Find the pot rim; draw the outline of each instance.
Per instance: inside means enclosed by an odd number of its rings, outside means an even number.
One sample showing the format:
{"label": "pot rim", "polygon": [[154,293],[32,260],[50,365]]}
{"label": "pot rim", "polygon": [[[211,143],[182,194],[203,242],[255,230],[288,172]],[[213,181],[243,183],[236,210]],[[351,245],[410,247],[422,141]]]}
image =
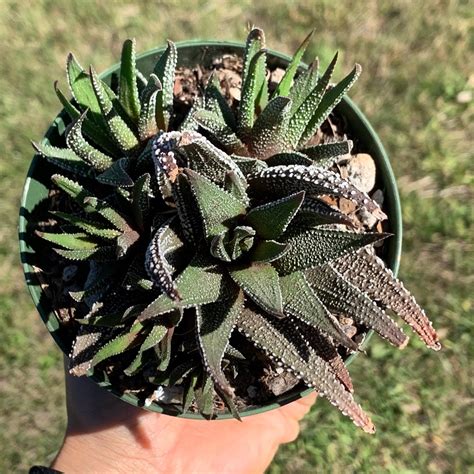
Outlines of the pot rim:
{"label": "pot rim", "polygon": [[[368,137],[367,142],[371,142],[371,146],[375,153],[376,164],[385,184],[385,195],[390,219],[389,223],[393,234],[385,261],[396,276],[400,261],[402,241],[402,221],[400,200],[395,177],[387,154],[380,139],[367,118],[355,103],[346,95],[342,100],[340,105],[352,113],[355,120],[359,122],[358,127]],[[68,349],[58,332],[60,324],[54,312],[45,306],[40,299],[44,293],[39,283],[34,280],[35,268],[28,260],[28,255],[35,251],[30,248],[24,238],[27,233],[28,218],[24,210],[28,211],[28,199],[40,159],[39,155],[34,155],[27,174],[22,194],[19,223],[19,241],[21,261],[28,289],[35,305],[45,325],[62,352],[67,356]],[[205,420],[202,415],[195,413],[179,413],[171,408],[155,404],[145,407],[134,395],[120,393],[109,383],[96,374],[87,376],[96,383],[117,397],[132,405],[152,411],[188,419]],[[184,49],[208,49],[225,48],[237,50],[243,52],[245,44],[240,42],[232,41],[204,40],[196,39],[176,42],[177,51]],[[308,388],[297,392],[293,391],[276,397],[275,401],[263,406],[251,407],[240,413],[242,417],[254,415],[275,409],[305,396],[313,392],[314,388]],[[64,108],[49,126],[43,138],[49,140],[57,127],[59,120],[62,124],[65,113]],[[159,46],[137,55],[137,62],[150,56],[160,54],[165,50],[166,46]],[[286,54],[267,48],[267,54],[288,63],[292,58]],[[106,79],[118,69],[120,63],[116,63],[105,70],[99,77]],[[213,420],[233,419],[230,413],[216,415]],[[373,333],[370,329],[362,344],[362,348],[366,346]],[[345,360],[347,366],[357,354],[353,354]],[[306,64],[302,63],[302,67],[307,68]]]}

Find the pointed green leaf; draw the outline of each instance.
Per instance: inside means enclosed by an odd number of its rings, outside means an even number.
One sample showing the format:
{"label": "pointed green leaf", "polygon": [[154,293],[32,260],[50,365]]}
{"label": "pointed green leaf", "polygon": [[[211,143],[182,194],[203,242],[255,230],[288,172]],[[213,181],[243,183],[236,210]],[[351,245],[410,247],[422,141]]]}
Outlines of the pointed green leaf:
{"label": "pointed green leaf", "polygon": [[265,161],[254,158],[246,157],[235,155],[231,155],[231,157],[245,176],[249,174],[256,173],[268,167]]}
{"label": "pointed green leaf", "polygon": [[408,338],[393,320],[374,302],[365,294],[345,280],[342,275],[329,265],[307,271],[306,274],[311,285],[316,291],[319,297],[329,309],[353,318],[356,322],[374,330],[380,335],[396,346],[402,348],[408,343]]}
{"label": "pointed green leaf", "polygon": [[268,193],[277,195],[286,194],[289,192],[298,192],[304,190],[308,196],[316,197],[324,195],[336,196],[340,196],[350,200],[365,208],[379,219],[387,218],[376,202],[370,199],[368,195],[360,191],[354,186],[340,177],[337,173],[313,166],[309,167],[298,165],[289,165],[287,166],[278,166],[270,167],[247,177],[249,188],[255,194]]}
{"label": "pointed green leaf", "polygon": [[117,257],[116,256],[116,251],[115,247],[99,247],[94,249],[82,250],[70,250],[54,249],[56,253],[65,258],[69,260],[76,261],[94,260],[101,261],[115,261]]}
{"label": "pointed green leaf", "polygon": [[188,180],[183,174],[179,174],[175,183],[172,189],[173,198],[176,205],[180,222],[184,237],[189,243],[196,244],[200,241],[203,235],[203,226],[196,200],[194,197],[193,191]]}
{"label": "pointed green leaf", "polygon": [[102,173],[96,177],[96,180],[101,183],[116,187],[129,187],[134,185],[134,183],[128,172],[130,165],[130,158],[123,157],[113,162],[111,166]]}
{"label": "pointed green leaf", "polygon": [[173,97],[175,70],[177,63],[177,50],[175,44],[168,40],[168,44],[167,48],[158,61],[153,72],[158,78],[162,85],[162,90],[158,92],[157,98],[156,115],[156,121],[159,129],[167,132],[169,125],[169,121],[171,117],[173,109]]}
{"label": "pointed green leaf", "polygon": [[283,76],[273,94],[273,97],[282,96],[287,96],[292,86],[293,80],[302,60],[302,58],[311,39],[314,33],[313,29],[307,36],[298,48],[294,55]]}
{"label": "pointed green leaf", "polygon": [[89,235],[82,233],[77,233],[73,234],[63,233],[59,234],[44,232],[36,232],[40,237],[54,244],[59,245],[65,249],[74,250],[85,250],[94,249],[97,247],[97,243],[93,241]]}
{"label": "pointed green leaf", "polygon": [[303,203],[294,224],[297,226],[308,227],[325,224],[343,224],[355,229],[355,226],[350,217],[342,213],[338,210],[325,203],[325,202],[315,198],[307,197]]}
{"label": "pointed green leaf", "polygon": [[[88,118],[87,115],[82,126],[82,129],[87,137],[92,140],[109,154],[115,156],[119,151],[108,135],[105,123],[105,120],[101,126],[95,121],[90,118],[91,114],[89,109]],[[72,120],[76,120],[81,116],[81,112],[67,99],[58,87],[58,81],[55,81],[54,86],[56,94],[64,108]],[[88,77],[87,78],[87,82],[89,82]],[[91,87],[90,82],[89,85]]]}
{"label": "pointed green leaf", "polygon": [[172,342],[172,338],[174,333],[174,327],[168,328],[164,336],[157,346],[156,345],[154,349],[160,362],[159,363],[157,369],[159,371],[164,371],[167,369],[171,359]]}
{"label": "pointed green leaf", "polygon": [[439,338],[429,319],[423,310],[417,303],[415,299],[405,287],[402,282],[395,277],[391,270],[387,268],[381,259],[368,250],[364,249],[353,255],[349,255],[334,262],[333,266],[345,279],[365,293],[372,299],[391,309],[407,323],[432,350],[441,350]]}
{"label": "pointed green leaf", "polygon": [[313,113],[303,132],[299,141],[300,146],[310,140],[317,130],[344,96],[350,89],[359,77],[362,70],[360,65],[356,64],[350,74],[333,87],[327,91],[316,109]]}
{"label": "pointed green leaf", "polygon": [[92,86],[94,91],[102,113],[105,119],[109,131],[112,137],[122,152],[127,153],[135,149],[139,144],[138,139],[128,125],[115,109],[113,102],[103,84],[92,67],[91,66],[90,73]]}
{"label": "pointed green leaf", "polygon": [[265,160],[266,164],[271,167],[275,166],[284,165],[296,165],[311,166],[313,165],[313,161],[301,152],[282,152],[274,155]]}
{"label": "pointed green leaf", "polygon": [[165,336],[168,330],[165,325],[154,324],[151,329],[142,343],[136,356],[132,362],[124,371],[126,375],[130,376],[137,372],[137,371],[141,366],[143,362],[143,355],[147,350],[152,348],[156,346]]}
{"label": "pointed green leaf", "polygon": [[132,204],[133,212],[135,220],[139,227],[143,230],[144,228],[144,222],[147,217],[149,213],[150,199],[150,182],[151,178],[149,173],[145,173],[136,180],[132,190]]}
{"label": "pointed green leaf", "polygon": [[312,160],[314,160],[317,166],[326,167],[330,166],[339,158],[350,153],[353,147],[353,142],[349,140],[338,142],[321,144],[301,149],[300,152],[306,155]]}
{"label": "pointed green leaf", "polygon": [[59,89],[58,82],[59,81],[55,81],[54,84],[54,89],[57,96],[66,111],[72,120],[78,119],[81,114],[81,113],[66,97],[63,92]]}
{"label": "pointed green leaf", "polygon": [[234,114],[227,101],[221,92],[221,88],[219,80],[216,74],[212,72],[207,83],[204,96],[205,100],[205,109],[215,114],[224,121],[229,128],[234,131],[236,130],[236,120]]}
{"label": "pointed green leaf", "polygon": [[281,257],[289,248],[287,244],[278,242],[273,240],[264,240],[257,243],[253,248],[250,254],[250,261],[255,262],[271,262]]}
{"label": "pointed green leaf", "polygon": [[291,99],[284,97],[274,97],[268,104],[256,120],[253,127],[249,146],[253,155],[263,160],[274,154],[282,151],[289,147],[287,144],[287,130],[290,118]]}
{"label": "pointed green leaf", "polygon": [[66,133],[66,144],[74,153],[88,163],[95,169],[100,172],[104,171],[111,166],[113,161],[111,157],[96,149],[85,140],[82,134],[82,126],[87,113],[87,109],[72,125]]}
{"label": "pointed green leaf", "polygon": [[[97,212],[120,231],[127,232],[131,231],[131,229],[125,218],[119,214],[116,210],[109,206],[107,202],[100,200],[95,197],[90,196],[86,196],[82,201],[84,209],[88,212]],[[77,200],[80,202],[80,199]]]}
{"label": "pointed green leaf", "polygon": [[93,171],[90,165],[84,161],[71,150],[67,148],[57,148],[45,143],[38,143],[32,142],[33,147],[40,155],[44,157],[50,162],[67,171],[73,173],[78,176],[88,177],[92,175]]}
{"label": "pointed green leaf", "polygon": [[204,226],[204,230],[207,238],[212,238],[228,228],[224,225],[238,216],[245,213],[245,205],[240,201],[205,177],[200,175],[192,170],[186,168],[184,172],[188,178],[194,194]]}
{"label": "pointed green leaf", "polygon": [[231,334],[241,312],[244,304],[244,296],[242,290],[237,290],[233,296],[228,300],[206,305],[196,308],[198,339],[203,361],[206,369],[216,385],[225,393],[232,397],[234,391],[230,386],[221,368],[221,364],[224,353],[228,345]]}
{"label": "pointed green leaf", "polygon": [[113,356],[121,354],[130,349],[139,341],[138,336],[143,327],[139,322],[136,322],[127,332],[116,337],[102,346],[98,352],[94,356],[91,363],[91,368],[103,361]]}
{"label": "pointed green leaf", "polygon": [[278,260],[274,264],[278,271],[283,274],[287,274],[300,270],[304,270],[325,264],[345,255],[355,252],[366,245],[370,245],[389,236],[388,234],[378,233],[361,233],[323,228],[316,228],[300,229],[296,228],[290,230],[285,236],[285,241],[290,247],[288,251]]}
{"label": "pointed green leaf", "polygon": [[102,114],[100,106],[98,102],[88,74],[83,69],[77,61],[72,53],[69,53],[67,60],[67,72],[68,80],[72,95],[82,110],[83,111],[89,109],[91,120],[101,129],[105,131],[106,129],[106,124]]}
{"label": "pointed green leaf", "polygon": [[302,191],[278,200],[256,207],[249,211],[246,217],[246,221],[256,230],[258,235],[264,239],[277,239],[286,230],[289,224],[298,211],[304,200],[306,192]]}
{"label": "pointed green leaf", "polygon": [[243,144],[232,129],[226,124],[222,117],[211,111],[201,109],[196,111],[194,114],[194,118],[199,125],[202,128],[211,134],[212,139],[218,142],[219,145],[229,152],[234,152],[243,148]]}
{"label": "pointed green leaf", "polygon": [[315,329],[299,319],[292,316],[288,316],[282,320],[278,321],[279,326],[285,325],[292,334],[298,334],[317,355],[327,362],[336,376],[343,384],[349,392],[353,393],[353,384],[348,370],[343,359],[339,354],[337,348],[334,344],[331,338],[327,337],[320,331]]}
{"label": "pointed green leaf", "polygon": [[248,35],[246,52],[244,60],[244,70],[242,74],[242,81],[241,98],[238,113],[238,117],[237,121],[239,134],[245,142],[250,136],[252,127],[254,122],[256,105],[257,99],[266,82],[265,76],[266,70],[265,50],[261,49],[264,42],[263,30],[255,29]]}
{"label": "pointed green leaf", "polygon": [[249,200],[246,192],[247,184],[246,180],[242,178],[242,174],[240,172],[238,173],[233,170],[226,172],[224,182],[224,189],[232,195],[238,200],[243,202],[247,205],[249,205]]}
{"label": "pointed green leaf", "polygon": [[137,79],[135,47],[135,39],[127,39],[123,44],[121,57],[119,85],[119,101],[132,120],[137,123],[140,113],[140,102],[138,90]]}
{"label": "pointed green leaf", "polygon": [[[363,411],[334,373],[330,365],[313,351],[309,351],[305,341],[298,337],[298,333],[290,330],[284,330],[286,319],[271,322],[265,317],[255,312],[245,309],[238,321],[237,328],[248,338],[268,354],[304,380],[306,384],[313,388],[325,397],[345,415],[350,417],[356,425],[360,427],[367,432],[372,433],[376,430],[370,419]],[[283,326],[282,330],[277,329],[279,325]]]}
{"label": "pointed green leaf", "polygon": [[207,418],[212,418],[213,414],[213,403],[214,393],[213,382],[211,378],[206,373],[202,373],[202,379],[199,384],[194,390],[197,407],[200,414]]}
{"label": "pointed green leaf", "polygon": [[227,173],[231,171],[246,185],[245,177],[237,165],[228,154],[214,145],[201,134],[194,132],[182,132],[178,148],[180,153],[184,154],[187,160],[189,168],[215,182],[216,184],[223,185]]}
{"label": "pointed green leaf", "polygon": [[291,115],[293,115],[315,87],[319,77],[319,61],[317,57],[309,66],[308,69],[303,72],[295,79],[294,83],[289,92],[288,96],[292,101]]}
{"label": "pointed green leaf", "polygon": [[267,263],[253,263],[251,266],[236,268],[229,271],[231,277],[253,301],[266,311],[276,316],[283,317],[283,311],[281,291],[280,287],[278,274],[271,264]]}
{"label": "pointed green leaf", "polygon": [[142,106],[138,122],[139,139],[143,141],[157,134],[159,130],[157,125],[156,118],[157,95],[162,89],[161,83],[156,75],[151,74],[147,85],[143,91],[141,96]]}
{"label": "pointed green leaf", "polygon": [[86,232],[88,234],[94,236],[100,237],[106,239],[113,239],[119,236],[121,232],[115,229],[111,229],[106,227],[102,223],[91,221],[91,220],[74,215],[65,213],[58,211],[53,212],[54,216],[58,217]]}
{"label": "pointed green leaf", "polygon": [[310,286],[302,272],[295,272],[280,278],[280,284],[282,293],[284,312],[292,315],[300,319],[311,326],[325,333],[339,343],[352,350],[357,350],[357,344],[352,341],[344,332],[339,322],[327,309]]}
{"label": "pointed green leaf", "polygon": [[295,147],[301,140],[302,136],[309,127],[307,127],[308,122],[313,116],[315,110],[319,105],[328,86],[334,70],[338,56],[337,52],[323,75],[318,81],[316,85],[313,89],[307,96],[296,111],[291,118],[288,130],[288,134],[289,142]]}
{"label": "pointed green leaf", "polygon": [[211,261],[196,257],[182,273],[176,278],[176,289],[181,298],[178,302],[170,298],[165,294],[161,295],[146,308],[138,318],[142,321],[167,313],[175,309],[192,307],[212,303],[223,298],[227,291],[230,291],[228,280],[224,279],[223,269],[213,261]]}

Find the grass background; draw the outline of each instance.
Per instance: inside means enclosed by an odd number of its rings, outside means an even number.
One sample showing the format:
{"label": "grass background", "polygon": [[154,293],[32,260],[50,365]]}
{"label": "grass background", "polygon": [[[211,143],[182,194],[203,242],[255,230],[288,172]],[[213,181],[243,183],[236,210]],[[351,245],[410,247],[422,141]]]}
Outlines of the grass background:
{"label": "grass background", "polygon": [[136,36],[140,52],[164,43],[165,39],[245,39],[247,20],[265,28],[269,46],[290,54],[313,26],[317,32],[307,58],[317,54],[326,65],[336,48],[342,53],[339,77],[357,60],[365,69],[352,95],[378,131],[390,155],[401,191],[405,234],[401,276],[435,322],[445,349],[439,353],[428,352],[415,338],[403,353],[373,338],[366,357],[360,356],[350,367],[359,400],[372,415],[379,431],[372,438],[362,433],[322,399],[304,421],[300,439],[282,448],[270,469],[270,473],[315,472],[474,472],[472,441],[474,433],[473,380],[474,331],[473,304],[470,295],[473,285],[473,111],[474,72],[469,66],[474,51],[473,10],[468,1],[442,0],[355,1],[275,0],[271,2],[202,0],[139,2],[41,0],[33,2],[0,0],[0,425],[0,472],[23,472],[34,463],[48,464],[59,446],[65,426],[65,415],[61,356],[36,313],[25,288],[17,251],[17,216],[23,181],[33,153],[29,141],[39,140],[59,108],[51,83],[60,78],[64,88],[64,62],[71,49],[85,66],[92,62],[100,72],[117,60],[123,38]]}

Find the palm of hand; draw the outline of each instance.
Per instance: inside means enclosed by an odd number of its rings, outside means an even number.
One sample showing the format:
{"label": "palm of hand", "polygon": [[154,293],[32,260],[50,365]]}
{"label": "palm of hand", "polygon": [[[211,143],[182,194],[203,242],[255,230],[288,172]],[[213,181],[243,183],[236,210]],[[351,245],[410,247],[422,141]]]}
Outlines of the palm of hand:
{"label": "palm of hand", "polygon": [[[308,411],[317,397],[314,393],[278,409],[245,418],[241,422],[236,420],[224,420],[207,422],[173,417],[150,412],[128,405],[104,391],[88,380],[66,376],[68,427],[64,445],[53,467],[69,472],[141,472],[192,473],[234,473],[263,472],[273,458],[280,444],[294,440],[299,432],[299,422]],[[72,458],[82,451],[81,462]]]}

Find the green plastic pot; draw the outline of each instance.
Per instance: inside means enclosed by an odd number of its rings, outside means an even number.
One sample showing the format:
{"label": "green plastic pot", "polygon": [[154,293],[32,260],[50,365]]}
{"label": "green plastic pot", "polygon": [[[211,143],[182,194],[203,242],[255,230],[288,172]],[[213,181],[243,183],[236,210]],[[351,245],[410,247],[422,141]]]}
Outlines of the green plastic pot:
{"label": "green plastic pot", "polygon": [[[30,166],[22,195],[19,224],[19,232],[21,259],[29,292],[44,323],[58,345],[65,354],[69,354],[72,342],[70,333],[59,323],[58,318],[52,309],[50,301],[43,290],[35,268],[41,268],[41,244],[32,231],[36,219],[46,208],[51,176],[55,171],[54,167],[39,155],[35,155]],[[402,232],[400,202],[395,179],[388,156],[379,138],[362,111],[346,96],[336,108],[345,118],[353,136],[358,142],[361,149],[372,155],[376,163],[378,172],[378,187],[384,191],[385,209],[388,215],[389,230],[393,235],[384,245],[384,260],[396,275],[398,269],[401,250]],[[244,44],[234,42],[199,41],[178,42],[178,65],[192,67],[198,64],[210,66],[213,58],[226,54],[244,55]],[[243,416],[250,416],[280,407],[310,393],[314,389],[308,389],[301,391],[295,390],[276,398],[274,402],[260,407],[251,407],[240,414]],[[64,109],[55,119],[46,132],[44,139],[51,144],[57,146],[64,144],[64,134],[68,118]],[[96,370],[90,378],[116,396],[133,405],[145,408],[138,398],[131,394],[120,394],[106,379],[103,373]],[[165,48],[160,47],[141,54],[137,59],[137,66],[146,76],[151,73],[156,62]],[[186,418],[203,419],[199,414],[182,414],[173,407],[161,407],[153,403],[148,410]],[[287,55],[268,50],[268,67],[286,67],[290,59]],[[118,72],[119,64],[115,64],[100,76],[106,81],[110,81],[113,72]],[[231,414],[221,414],[216,419],[229,419]],[[365,339],[365,345],[372,334],[370,330]],[[353,354],[346,360],[347,364],[354,358]]]}

